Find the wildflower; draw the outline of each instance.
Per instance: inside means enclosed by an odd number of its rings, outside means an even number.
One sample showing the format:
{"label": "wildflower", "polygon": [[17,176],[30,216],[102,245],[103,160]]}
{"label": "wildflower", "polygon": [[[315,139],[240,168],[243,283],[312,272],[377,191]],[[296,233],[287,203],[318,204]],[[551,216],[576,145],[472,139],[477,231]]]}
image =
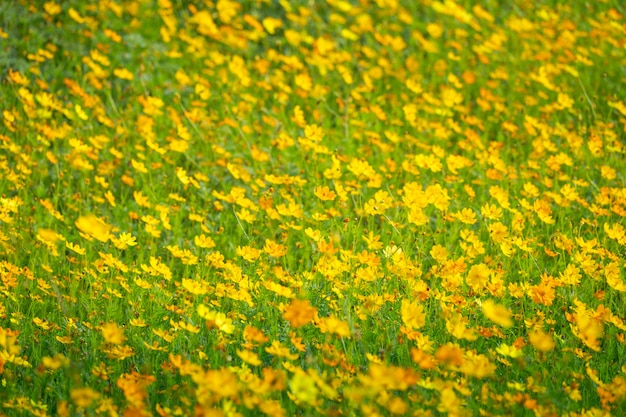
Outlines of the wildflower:
{"label": "wildflower", "polygon": [[366,235],[362,236],[366,243],[369,250],[378,250],[382,248],[382,242],[380,242],[380,236],[373,233],[375,232],[371,231]]}
{"label": "wildflower", "polygon": [[194,241],[195,245],[201,248],[209,249],[215,247],[216,245],[215,241],[209,236],[204,236],[206,235],[202,234],[195,237],[194,236]]}
{"label": "wildflower", "polygon": [[600,351],[600,339],[603,333],[603,329],[602,322],[585,312],[580,311],[575,314],[575,328],[572,324],[572,330],[575,336],[577,336],[586,346],[595,351]]}
{"label": "wildflower", "polygon": [[148,375],[143,375],[133,371],[132,373],[124,373],[116,380],[116,386],[121,389],[127,402],[134,407],[142,407],[147,397],[147,392],[146,388],[156,381],[155,377]]}
{"label": "wildflower", "polygon": [[262,24],[266,31],[271,35],[275,34],[275,33],[277,29],[282,27],[283,26],[283,22],[279,19],[271,17],[266,17],[268,18],[263,19]]}
{"label": "wildflower", "polygon": [[489,281],[489,277],[491,272],[488,266],[483,263],[481,263],[472,266],[466,278],[466,283],[471,289],[475,291],[479,291],[485,287]]}
{"label": "wildflower", "polygon": [[113,322],[105,323],[101,328],[101,332],[106,342],[117,345],[124,343],[126,340],[123,330],[119,328],[117,324]]}
{"label": "wildflower", "polygon": [[194,295],[201,295],[205,294],[209,291],[209,287],[206,283],[201,281],[183,278],[182,281],[182,287],[190,293]]}
{"label": "wildflower", "polygon": [[83,236],[89,238],[89,239],[94,238],[102,242],[108,241],[110,237],[110,233],[112,226],[108,225],[103,221],[94,215],[88,215],[84,216],[80,216],[76,221],[75,224],[78,229],[82,232]]}
{"label": "wildflower", "polygon": [[419,329],[425,325],[426,321],[426,315],[422,306],[416,302],[411,302],[405,299],[403,299],[401,307],[401,317],[404,324],[409,328],[415,330]]}
{"label": "wildflower", "polygon": [[617,291],[622,292],[626,292],[626,285],[620,277],[620,268],[618,262],[612,262],[604,267],[604,274],[607,284],[612,288]]}
{"label": "wildflower", "polygon": [[227,317],[224,313],[215,311],[209,310],[207,306],[203,304],[199,304],[197,308],[197,312],[199,316],[207,320],[207,326],[213,326],[218,328],[222,332],[228,334],[232,334],[235,329],[232,319]]}
{"label": "wildflower", "polygon": [[412,348],[411,351],[411,357],[414,362],[422,369],[427,370],[432,369],[437,366],[437,362],[433,356],[420,349]]}
{"label": "wildflower", "polygon": [[515,347],[514,346],[510,346],[504,343],[502,343],[496,348],[496,352],[500,354],[501,355],[513,358],[517,358],[522,356],[523,352]]}
{"label": "wildflower", "polygon": [[291,326],[295,328],[300,327],[312,321],[317,315],[317,309],[311,306],[308,300],[303,300],[293,299],[289,305],[285,309],[283,313],[283,317],[290,322]]}
{"label": "wildflower", "polygon": [[244,259],[249,262],[253,262],[257,260],[260,256],[262,253],[262,251],[252,247],[245,245],[247,246],[238,246],[236,250],[236,254]]}
{"label": "wildflower", "polygon": [[292,120],[295,122],[298,127],[303,128],[306,126],[306,121],[304,115],[304,113],[299,105],[297,105],[294,107]]}
{"label": "wildflower", "polygon": [[137,244],[136,237],[133,236],[129,233],[121,233],[119,237],[117,238],[111,235],[111,239],[115,245],[118,249],[123,250],[130,246],[130,247],[138,245]]}
{"label": "wildflower", "polygon": [[76,244],[72,243],[73,242],[66,241],[66,248],[67,248],[80,255],[84,255],[86,253],[85,249]]}
{"label": "wildflower", "polygon": [[118,68],[113,70],[113,74],[118,78],[131,81],[135,78],[132,72],[125,68]]}
{"label": "wildflower", "polygon": [[554,286],[550,284],[542,282],[540,284],[528,287],[528,293],[531,297],[534,302],[538,304],[551,305],[556,295],[555,293]]}
{"label": "wildflower", "polygon": [[461,408],[463,404],[461,400],[457,396],[454,391],[452,387],[447,387],[441,390],[439,405],[438,403],[437,410],[441,412],[448,413],[448,415],[459,415]]}
{"label": "wildflower", "polygon": [[263,251],[270,256],[278,258],[284,256],[287,252],[287,247],[283,245],[277,243],[269,239],[265,239],[265,245]]}
{"label": "wildflower", "polygon": [[300,401],[309,404],[313,404],[317,399],[319,392],[314,380],[302,370],[298,370],[294,375],[289,382],[289,387],[292,394]]}
{"label": "wildflower", "polygon": [[500,222],[494,222],[496,223],[489,224],[488,227],[491,239],[496,243],[501,243],[499,244],[505,243],[508,236],[508,227]]}
{"label": "wildflower", "polygon": [[545,333],[542,331],[534,331],[529,334],[529,340],[533,347],[538,350],[542,352],[548,352],[554,349],[555,343],[553,339],[550,335]]}
{"label": "wildflower", "polygon": [[92,403],[100,397],[99,393],[90,388],[86,387],[84,388],[76,388],[72,389],[70,393],[70,397],[75,405],[80,408],[85,408],[89,407]]}
{"label": "wildflower", "polygon": [[507,328],[512,326],[513,323],[511,319],[512,312],[503,306],[495,303],[493,300],[489,299],[482,303],[482,309],[483,313],[488,319],[497,324]]}
{"label": "wildflower", "polygon": [[42,359],[42,365],[46,368],[52,370],[56,370],[62,367],[66,367],[70,365],[70,360],[62,354],[57,354],[53,357],[44,356]]}
{"label": "wildflower", "polygon": [[476,221],[476,215],[474,211],[468,208],[464,208],[459,212],[455,214],[456,218],[463,223],[468,224],[474,224]]}
{"label": "wildflower", "polygon": [[148,323],[144,320],[140,318],[134,318],[129,320],[129,324],[134,327],[147,327],[148,325]]}
{"label": "wildflower", "polygon": [[547,224],[553,224],[555,221],[552,216],[552,210],[550,206],[546,201],[542,200],[536,200],[534,204],[533,203],[533,208],[540,220]]}
{"label": "wildflower", "polygon": [[435,358],[441,363],[448,365],[457,366],[461,366],[464,362],[463,354],[463,350],[457,345],[449,343],[444,345],[440,346],[435,354]]}
{"label": "wildflower", "polygon": [[243,360],[244,362],[254,366],[258,366],[262,363],[257,354],[249,350],[237,350],[237,356]]}
{"label": "wildflower", "polygon": [[476,354],[472,352],[467,352],[464,358],[464,363],[460,366],[459,370],[463,373],[467,375],[472,376],[476,378],[484,378],[489,376],[495,373],[496,367],[485,355],[480,354]]}
{"label": "wildflower", "polygon": [[324,333],[332,333],[336,334],[341,337],[351,337],[351,332],[349,326],[347,322],[341,320],[334,316],[330,316],[320,320],[319,325],[320,330]]}
{"label": "wildflower", "polygon": [[379,190],[372,199],[368,200],[364,207],[364,212],[369,215],[379,214],[383,214],[385,211],[393,206],[393,202],[389,194],[385,191]]}
{"label": "wildflower", "polygon": [[283,346],[279,341],[275,340],[271,344],[271,346],[265,348],[265,351],[270,354],[275,356],[282,357],[292,360],[298,359],[299,355],[297,354],[292,354],[287,347]]}
{"label": "wildflower", "polygon": [[328,186],[319,186],[314,189],[314,193],[320,200],[325,201],[331,201],[335,199],[337,195],[336,193],[328,188]]}
{"label": "wildflower", "polygon": [[582,276],[580,273],[580,269],[573,264],[569,264],[563,272],[559,276],[559,280],[562,284],[567,285],[571,285],[575,286],[579,285]]}

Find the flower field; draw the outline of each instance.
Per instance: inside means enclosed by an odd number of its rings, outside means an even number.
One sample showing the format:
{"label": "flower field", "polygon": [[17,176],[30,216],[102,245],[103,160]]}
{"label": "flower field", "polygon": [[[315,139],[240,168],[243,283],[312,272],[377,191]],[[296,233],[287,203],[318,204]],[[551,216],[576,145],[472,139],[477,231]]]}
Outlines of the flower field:
{"label": "flower field", "polygon": [[0,1],[0,416],[481,416],[626,416],[626,11],[619,1],[537,1],[327,0],[185,1],[167,0]]}

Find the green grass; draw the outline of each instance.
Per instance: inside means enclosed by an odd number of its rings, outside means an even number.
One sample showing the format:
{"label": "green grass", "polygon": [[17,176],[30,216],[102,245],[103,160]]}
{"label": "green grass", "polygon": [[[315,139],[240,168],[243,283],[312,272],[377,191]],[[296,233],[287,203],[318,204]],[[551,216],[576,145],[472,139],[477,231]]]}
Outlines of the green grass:
{"label": "green grass", "polygon": [[448,415],[621,416],[626,410],[624,294],[626,106],[620,86],[626,81],[622,6],[617,2],[560,3],[434,2],[219,2],[4,2],[0,11],[0,415],[225,415]]}

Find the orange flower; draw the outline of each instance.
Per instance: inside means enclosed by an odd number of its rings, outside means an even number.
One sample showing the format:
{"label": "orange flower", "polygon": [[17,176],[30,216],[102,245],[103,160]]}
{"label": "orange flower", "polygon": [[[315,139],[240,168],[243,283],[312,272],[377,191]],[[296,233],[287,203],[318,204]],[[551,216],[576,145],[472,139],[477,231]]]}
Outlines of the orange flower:
{"label": "orange flower", "polygon": [[442,346],[440,346],[435,355],[435,357],[439,362],[455,366],[460,366],[464,363],[463,354],[463,350],[457,345],[449,343]]}
{"label": "orange flower", "polygon": [[284,309],[283,318],[289,321],[292,327],[296,328],[304,325],[312,321],[317,315],[317,308],[311,306],[308,300],[303,300],[293,299],[290,304]]}
{"label": "orange flower", "polygon": [[555,297],[555,292],[554,287],[543,282],[535,286],[529,287],[529,294],[535,303],[550,306]]}
{"label": "orange flower", "polygon": [[264,335],[263,331],[251,325],[247,325],[243,332],[243,336],[246,342],[264,343],[270,340],[268,337]]}

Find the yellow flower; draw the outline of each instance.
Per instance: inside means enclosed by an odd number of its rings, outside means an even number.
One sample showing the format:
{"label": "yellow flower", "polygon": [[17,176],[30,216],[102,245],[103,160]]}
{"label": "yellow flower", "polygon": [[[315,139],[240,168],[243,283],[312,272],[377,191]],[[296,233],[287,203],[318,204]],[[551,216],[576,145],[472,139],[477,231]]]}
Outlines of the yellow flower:
{"label": "yellow flower", "polygon": [[401,307],[401,317],[404,324],[409,328],[413,330],[417,330],[424,326],[426,319],[426,315],[422,306],[416,302],[411,302],[405,299],[403,299]]}
{"label": "yellow flower", "polygon": [[435,358],[441,363],[448,365],[457,366],[461,366],[464,362],[463,354],[463,350],[459,346],[455,344],[447,343],[447,344],[440,346],[435,354]]}
{"label": "yellow flower", "polygon": [[33,323],[39,327],[40,327],[45,330],[48,330],[53,327],[52,326],[50,322],[44,319],[41,319],[37,317],[36,317],[32,319]]}
{"label": "yellow flower", "polygon": [[496,352],[504,356],[515,358],[521,357],[523,354],[522,350],[518,349],[514,346],[510,346],[506,344],[503,343],[496,348]]}
{"label": "yellow flower", "polygon": [[297,400],[310,404],[313,404],[317,398],[319,391],[314,380],[310,377],[302,370],[298,370],[289,382],[289,386],[291,393],[295,396]]}
{"label": "yellow flower", "polygon": [[110,322],[103,325],[100,330],[106,342],[117,345],[124,343],[126,341],[126,337],[124,336],[123,329],[119,328],[117,324],[113,322]]}
{"label": "yellow flower", "polygon": [[136,238],[129,233],[124,232],[126,233],[121,233],[117,240],[115,244],[118,249],[124,249],[129,246],[136,246],[137,244]]}
{"label": "yellow flower", "polygon": [[44,241],[52,243],[55,243],[63,239],[63,236],[59,234],[55,231],[50,229],[39,229],[37,234],[37,238]]}
{"label": "yellow flower", "polygon": [[88,237],[97,239],[102,242],[108,241],[110,237],[110,233],[112,226],[108,225],[103,221],[94,215],[88,215],[84,216],[80,216],[76,221],[75,224],[78,229],[84,234]]}
{"label": "yellow flower", "polygon": [[597,352],[600,351],[600,339],[603,333],[603,326],[601,321],[591,316],[585,312],[577,312],[575,317],[576,327],[572,326],[573,332],[583,343],[591,349]]}
{"label": "yellow flower", "polygon": [[67,248],[80,255],[84,255],[86,253],[85,249],[76,244],[66,241],[66,248]]}
{"label": "yellow flower", "polygon": [[472,209],[468,208],[464,208],[459,212],[454,215],[457,219],[463,223],[468,224],[472,224],[476,223],[476,214]]}
{"label": "yellow flower", "polygon": [[447,387],[441,390],[440,401],[437,407],[438,411],[447,413],[449,415],[459,415],[459,412],[463,404],[462,401],[456,395],[453,388]]}
{"label": "yellow flower", "polygon": [[282,20],[272,17],[268,17],[264,19],[263,18],[262,24],[268,33],[272,35],[275,34],[276,29],[281,28],[283,24]]}
{"label": "yellow flower", "polygon": [[53,357],[44,356],[42,359],[42,365],[46,368],[52,370],[56,370],[62,367],[66,367],[70,365],[70,360],[61,354],[57,354]]}
{"label": "yellow flower", "polygon": [[481,354],[476,354],[470,351],[471,352],[467,352],[464,358],[464,363],[460,366],[460,371],[467,375],[472,376],[478,378],[484,378],[491,375],[495,372],[496,368],[494,364],[490,362],[486,356]]}
{"label": "yellow flower", "polygon": [[129,324],[135,327],[147,327],[148,325],[148,323],[144,320],[140,318],[134,318],[129,320]]}
{"label": "yellow flower", "polygon": [[330,316],[320,320],[319,326],[322,333],[332,333],[336,334],[341,337],[350,337],[351,335],[350,329],[348,323],[337,318],[333,316]]}
{"label": "yellow flower", "polygon": [[330,190],[328,186],[319,186],[314,189],[314,193],[320,200],[325,201],[331,201],[335,199],[337,195],[334,191]]}
{"label": "yellow flower", "polygon": [[119,68],[113,70],[113,74],[118,78],[126,80],[133,80],[134,76],[132,72],[131,72],[125,68]]}
{"label": "yellow flower", "polygon": [[262,253],[262,251],[252,247],[245,245],[247,246],[238,246],[236,250],[236,254],[241,257],[245,260],[249,262],[253,262],[257,260],[260,256]]}
{"label": "yellow flower", "polygon": [[262,364],[262,363],[257,354],[249,350],[237,350],[237,356],[247,363],[254,366],[258,366]]}
{"label": "yellow flower", "polygon": [[292,354],[288,348],[284,346],[278,341],[274,340],[270,346],[265,348],[265,351],[270,354],[275,356],[282,357],[292,360],[296,359],[300,356],[297,354]]}
{"label": "yellow flower", "polygon": [[99,393],[95,391],[90,388],[84,387],[86,388],[75,388],[70,391],[70,396],[75,405],[80,408],[86,408],[90,406],[92,402],[96,400],[100,397]]}
{"label": "yellow flower", "polygon": [[511,327],[513,323],[511,319],[512,313],[505,307],[496,303],[490,299],[482,302],[482,310],[484,315],[490,320],[495,323],[499,325],[507,328]]}
{"label": "yellow flower", "polygon": [[436,262],[440,263],[444,263],[447,259],[449,255],[449,254],[448,250],[444,247],[440,245],[436,245],[431,248],[430,254]]}
{"label": "yellow flower", "polygon": [[306,121],[304,115],[304,113],[299,105],[296,105],[294,108],[292,120],[295,122],[298,127],[303,128],[306,126]]}
{"label": "yellow flower", "polygon": [[198,315],[203,318],[223,332],[229,334],[233,333],[235,327],[233,324],[233,320],[229,318],[223,313],[210,310],[204,304],[200,304],[197,308]]}
{"label": "yellow flower", "polygon": [[529,340],[533,347],[538,350],[542,352],[548,352],[554,349],[555,343],[552,336],[541,331],[536,331],[529,334]]}
{"label": "yellow flower", "polygon": [[182,287],[192,294],[197,295],[201,295],[206,294],[209,290],[208,285],[204,282],[190,279],[182,278]]}
{"label": "yellow flower", "polygon": [[486,286],[489,281],[490,271],[489,267],[483,263],[471,266],[466,279],[467,284],[473,291],[478,291],[482,289]]}
{"label": "yellow flower", "polygon": [[266,239],[264,249],[263,247],[264,252],[271,256],[276,258],[284,256],[287,252],[287,247],[283,245],[277,243],[269,239]]}

